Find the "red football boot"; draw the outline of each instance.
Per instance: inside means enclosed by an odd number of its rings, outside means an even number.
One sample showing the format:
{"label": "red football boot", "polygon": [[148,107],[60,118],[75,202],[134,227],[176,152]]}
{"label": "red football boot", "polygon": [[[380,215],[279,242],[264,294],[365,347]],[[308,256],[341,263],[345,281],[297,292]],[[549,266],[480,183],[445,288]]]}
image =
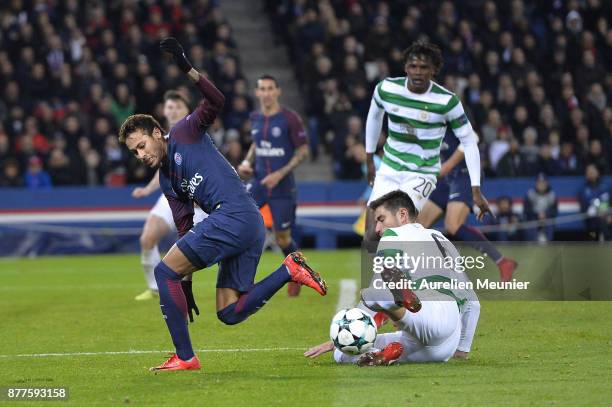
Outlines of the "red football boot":
{"label": "red football boot", "polygon": [[200,370],[201,366],[200,362],[197,356],[192,357],[190,360],[186,361],[181,360],[176,353],[171,355],[171,357],[162,364],[156,367],[153,367],[148,370],[153,371],[166,371],[189,370]]}
{"label": "red football boot", "polygon": [[512,278],[514,272],[518,266],[518,264],[515,260],[505,257],[504,257],[497,263],[500,273],[500,280],[503,282],[509,282]]}
{"label": "red football boot", "polygon": [[[412,313],[418,312],[422,307],[422,303],[418,297],[411,289],[407,288],[399,289],[389,289],[392,294],[397,305],[402,306]],[[406,279],[404,273],[396,268],[387,268],[381,273],[382,281],[399,283]]]}
{"label": "red football boot", "polygon": [[306,264],[306,259],[301,252],[293,252],[287,256],[283,263],[289,271],[293,282],[305,285],[317,291],[322,296],[326,295],[327,291],[327,285],[323,278]]}
{"label": "red football boot", "polygon": [[401,356],[404,350],[403,346],[398,342],[392,342],[380,351],[378,352],[369,352],[365,354],[359,359],[357,363],[359,367],[374,366],[388,366],[396,362]]}
{"label": "red football boot", "polygon": [[388,323],[389,318],[387,315],[382,312],[376,312],[373,318],[377,328],[379,328],[383,326],[387,321]]}

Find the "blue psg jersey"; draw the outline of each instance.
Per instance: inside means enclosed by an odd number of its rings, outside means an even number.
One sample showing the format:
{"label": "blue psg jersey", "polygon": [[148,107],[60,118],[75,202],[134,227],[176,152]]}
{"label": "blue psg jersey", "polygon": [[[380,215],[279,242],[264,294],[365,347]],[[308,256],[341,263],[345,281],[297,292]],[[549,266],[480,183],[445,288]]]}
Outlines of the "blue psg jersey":
{"label": "blue psg jersey", "polygon": [[[267,175],[284,167],[292,158],[296,149],[308,142],[306,133],[301,119],[297,113],[287,108],[282,108],[279,112],[269,117],[260,112],[254,112],[250,114],[252,140],[255,145],[255,157],[254,176],[256,181],[260,181]],[[271,191],[271,195],[285,195],[296,189],[292,172],[282,179],[276,187]]]}
{"label": "blue psg jersey", "polygon": [[202,77],[198,84],[206,99],[190,114],[177,123],[171,130],[167,138],[167,155],[160,169],[160,185],[164,194],[168,199],[180,237],[191,228],[194,202],[208,213],[218,210],[228,213],[239,213],[245,211],[257,211],[255,204],[235,170],[217,149],[206,131],[223,104],[224,97],[212,84]]}

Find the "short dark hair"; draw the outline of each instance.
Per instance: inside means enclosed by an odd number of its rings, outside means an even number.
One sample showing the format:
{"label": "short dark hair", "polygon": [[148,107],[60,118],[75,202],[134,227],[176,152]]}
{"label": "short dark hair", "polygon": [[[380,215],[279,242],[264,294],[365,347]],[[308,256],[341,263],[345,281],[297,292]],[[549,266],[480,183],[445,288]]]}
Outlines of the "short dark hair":
{"label": "short dark hair", "polygon": [[187,96],[182,93],[182,92],[175,90],[169,90],[167,91],[166,91],[163,98],[164,102],[169,101],[167,100],[179,101],[183,102],[188,110],[190,109],[190,102]]}
{"label": "short dark hair", "polygon": [[384,206],[388,210],[394,213],[401,208],[407,208],[410,218],[415,219],[417,215],[417,210],[412,200],[408,194],[400,190],[396,190],[388,193],[377,199],[373,201],[369,204],[370,209],[375,210],[380,206]]}
{"label": "short dark hair", "polygon": [[402,56],[405,65],[407,64],[409,59],[413,57],[423,56],[431,62],[435,73],[439,73],[443,65],[443,57],[440,49],[437,45],[426,41],[420,40],[413,43],[403,51]]}
{"label": "short dark hair", "polygon": [[264,74],[259,77],[258,78],[256,82],[256,87],[257,87],[260,80],[269,80],[273,81],[276,87],[278,88],[280,87],[277,78],[269,74]]}
{"label": "short dark hair", "polygon": [[127,137],[132,133],[138,130],[143,130],[147,135],[151,136],[155,128],[158,128],[162,133],[166,133],[161,125],[153,116],[146,114],[136,114],[130,116],[125,120],[120,129],[118,137],[120,143],[125,143]]}

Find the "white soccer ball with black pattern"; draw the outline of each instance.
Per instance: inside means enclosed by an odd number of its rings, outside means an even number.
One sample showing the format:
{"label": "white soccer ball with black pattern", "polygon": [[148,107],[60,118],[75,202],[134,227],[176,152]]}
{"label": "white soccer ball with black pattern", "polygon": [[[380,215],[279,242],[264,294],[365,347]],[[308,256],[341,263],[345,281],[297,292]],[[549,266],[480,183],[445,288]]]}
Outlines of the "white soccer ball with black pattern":
{"label": "white soccer ball with black pattern", "polygon": [[345,353],[351,355],[356,355],[364,353],[371,349],[377,336],[377,331],[375,323],[369,315],[358,308],[340,310],[333,318],[330,327],[330,337],[336,348]]}

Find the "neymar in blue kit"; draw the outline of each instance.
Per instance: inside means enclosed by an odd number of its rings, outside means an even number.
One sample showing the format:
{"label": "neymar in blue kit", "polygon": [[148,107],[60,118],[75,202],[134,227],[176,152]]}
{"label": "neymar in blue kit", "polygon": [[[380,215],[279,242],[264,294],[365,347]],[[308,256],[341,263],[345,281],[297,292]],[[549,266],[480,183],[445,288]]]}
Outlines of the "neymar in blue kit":
{"label": "neymar in blue kit", "polygon": [[[193,350],[188,331],[187,315],[194,310],[198,313],[189,282],[183,281],[196,271],[219,263],[216,294],[217,317],[227,325],[238,324],[260,309],[278,290],[291,281],[311,287],[323,296],[328,292],[325,281],[307,265],[304,256],[298,252],[290,253],[277,270],[255,284],[254,279],[264,243],[265,231],[263,220],[255,203],[233,168],[216,148],[206,131],[220,112],[226,98],[212,83],[191,66],[179,42],[171,37],[160,42],[160,48],[171,55],[179,68],[195,83],[202,95],[202,100],[194,111],[179,122],[166,135],[160,124],[151,115],[137,114],[126,119],[119,132],[119,138],[137,158],[150,167],[159,169],[160,185],[170,204],[179,239],[155,268],[154,273],[159,288],[160,306],[176,351],[168,360],[150,370],[195,370],[200,368],[200,362]],[[211,215],[207,219],[193,226],[194,203]]]}

